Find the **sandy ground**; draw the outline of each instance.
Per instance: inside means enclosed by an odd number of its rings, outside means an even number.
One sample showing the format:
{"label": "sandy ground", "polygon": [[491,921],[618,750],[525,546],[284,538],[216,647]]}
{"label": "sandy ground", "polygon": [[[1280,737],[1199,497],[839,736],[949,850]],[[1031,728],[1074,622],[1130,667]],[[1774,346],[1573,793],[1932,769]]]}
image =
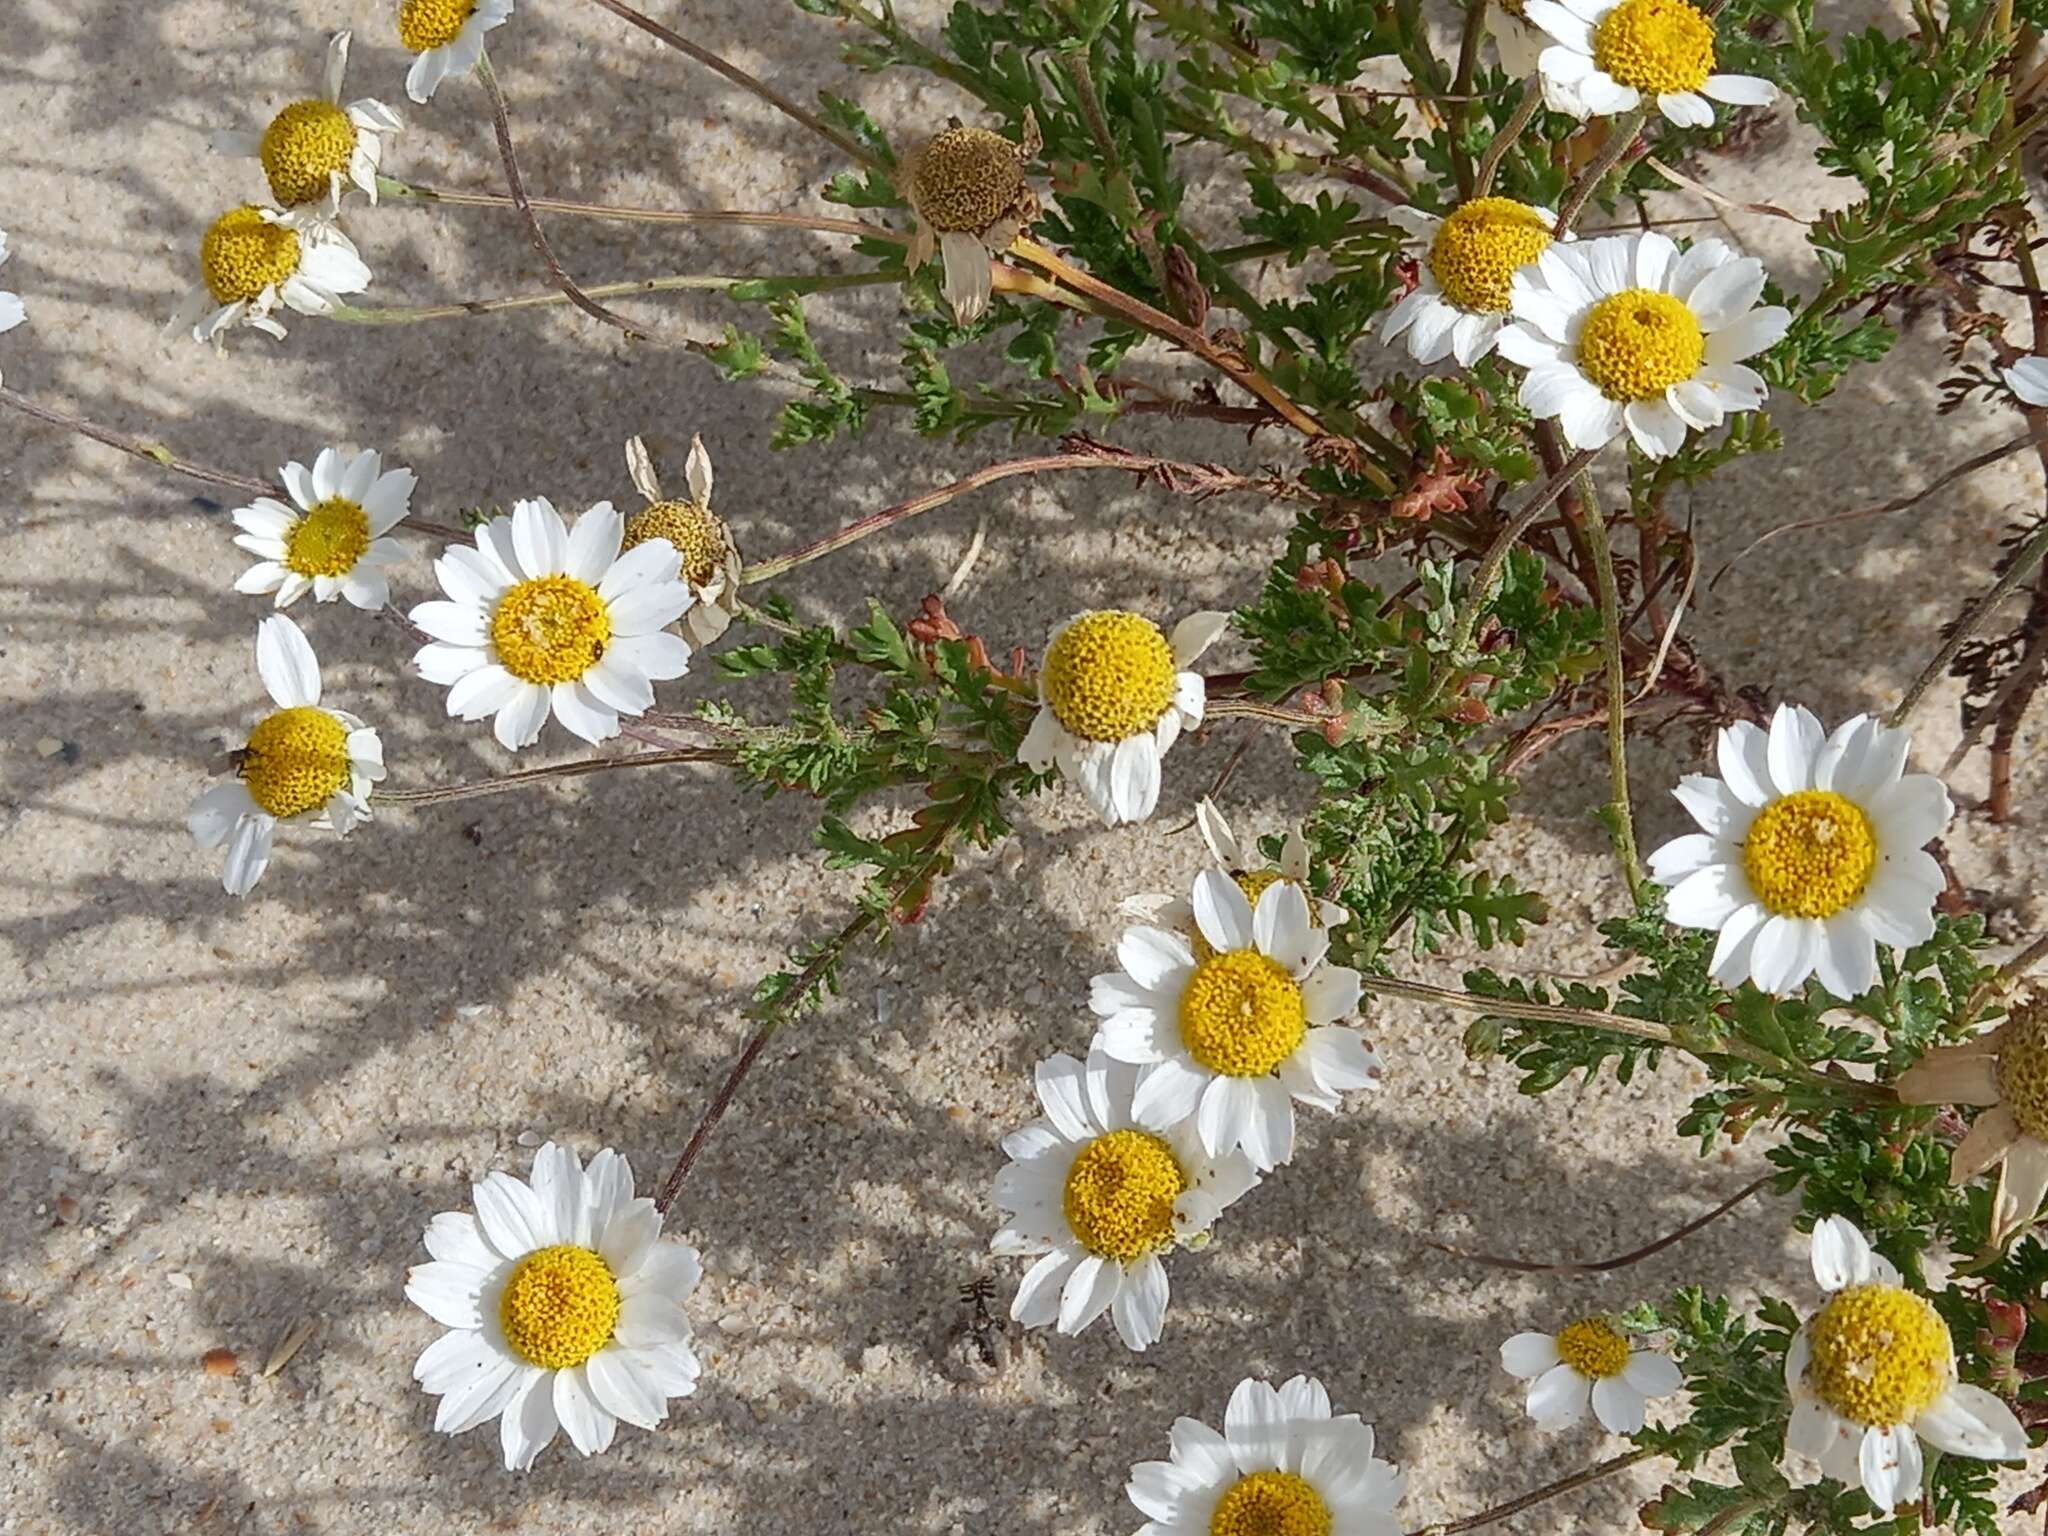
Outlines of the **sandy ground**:
{"label": "sandy ground", "polygon": [[[1541,1257],[1623,1252],[1719,1201],[1762,1166],[1755,1146],[1700,1160],[1668,1133],[1697,1080],[1685,1069],[1528,1100],[1460,1055],[1458,1020],[1403,1006],[1374,1012],[1388,1090],[1336,1117],[1310,1116],[1298,1160],[1230,1214],[1212,1252],[1180,1258],[1164,1343],[1133,1358],[1103,1325],[1076,1341],[1033,1337],[996,1373],[965,1368],[959,1287],[989,1274],[1006,1300],[1018,1267],[986,1257],[997,1135],[1032,1115],[1031,1063],[1086,1044],[1085,978],[1108,963],[1119,897],[1188,880],[1201,856],[1183,821],[1238,739],[1222,728],[1174,756],[1161,816],[1142,831],[1104,832],[1072,795],[1041,805],[1002,857],[967,861],[922,926],[851,968],[844,997],[774,1048],[671,1223],[706,1253],[700,1394],[594,1463],[557,1447],[525,1478],[497,1467],[493,1437],[437,1438],[409,1367],[437,1329],[400,1296],[424,1220],[546,1136],[620,1148],[656,1179],[739,1041],[745,993],[786,946],[836,927],[848,890],[807,852],[805,822],[707,773],[633,776],[380,818],[345,846],[293,838],[254,900],[229,902],[182,817],[260,698],[222,499],[59,431],[1,423],[0,950],[0,1530],[370,1532],[445,1530],[1128,1531],[1122,1481],[1183,1412],[1215,1420],[1240,1375],[1316,1372],[1410,1473],[1409,1523],[1450,1517],[1586,1464],[1612,1449],[1591,1431],[1538,1437],[1493,1356],[1500,1338],[1684,1282],[1809,1292],[1785,1206],[1765,1201],[1640,1268],[1605,1278],[1538,1281],[1453,1264],[1428,1238]],[[676,473],[692,430],[713,445],[721,506],[759,556],[1003,454],[1003,444],[926,445],[889,421],[858,443],[771,455],[772,392],[726,385],[680,348],[637,346],[561,311],[376,333],[300,321],[283,348],[244,335],[225,357],[156,343],[212,215],[259,190],[256,169],[207,157],[213,129],[253,126],[311,82],[325,31],[360,28],[352,90],[401,102],[403,66],[378,2],[15,0],[0,34],[0,212],[34,321],[0,343],[8,384],[250,474],[340,440],[417,468],[423,514],[543,492],[568,508],[629,494],[619,445],[644,432]],[[805,571],[786,588],[807,614],[848,614],[872,591],[900,615],[945,580],[983,514],[988,547],[954,611],[1004,647],[1089,604],[1125,603],[1167,615],[1244,600],[1285,522],[1243,498],[1196,508],[1099,478],[999,491]],[[1915,512],[1787,539],[1699,603],[1692,631],[1725,675],[1836,716],[1892,703],[2040,487],[2016,460]],[[496,49],[538,189],[623,203],[817,210],[829,151],[589,5],[528,5]],[[1821,411],[1782,406],[1787,452],[1733,471],[1694,501],[1708,567],[1783,518],[1881,499],[2013,430],[2010,416],[1932,414],[1944,362],[1925,326]],[[1513,965],[1590,972],[1619,891],[1592,813],[1605,784],[1594,742],[1545,759],[1487,858],[1552,895],[1554,921]],[[507,766],[483,730],[448,723],[394,630],[342,607],[298,610],[326,660],[329,695],[382,727],[400,785],[474,776]],[[386,303],[539,290],[539,273],[508,215],[392,207],[354,223]],[[688,27],[799,98],[838,87],[911,135],[963,105],[920,79],[846,73],[829,24],[756,0],[692,5]],[[563,256],[588,280],[679,271],[808,271],[838,259],[822,237],[727,238],[555,220]],[[392,168],[429,184],[490,185],[495,173],[480,93],[458,85],[410,120]],[[1959,869],[2023,930],[2039,919],[2039,849],[2026,824],[1998,841],[1966,822],[1951,841]],[[1717,186],[1809,210],[1843,195],[1806,170],[1797,133],[1761,161],[1708,167]],[[1228,807],[1243,829],[1277,827],[1307,795],[1272,740],[1255,747]],[[850,369],[889,370],[888,294],[825,312],[824,345]],[[1646,843],[1680,830],[1666,786],[1701,760],[1696,740],[1635,748]],[[1506,1529],[1607,1531],[1626,1523],[1652,1480],[1601,1487]],[[1733,229],[1796,288],[1815,284],[1789,226],[1739,218]],[[712,301],[631,306],[661,335],[713,336],[729,315]],[[1157,439],[1190,454],[1257,462],[1235,438],[1186,430]],[[1954,741],[1952,698],[1923,711],[1923,766]],[[275,1376],[257,1370],[302,1321],[311,1337]],[[427,595],[424,550],[399,575],[402,600]],[[2039,805],[2040,770],[2022,753],[2020,804]],[[528,761],[575,755],[558,731]]]}

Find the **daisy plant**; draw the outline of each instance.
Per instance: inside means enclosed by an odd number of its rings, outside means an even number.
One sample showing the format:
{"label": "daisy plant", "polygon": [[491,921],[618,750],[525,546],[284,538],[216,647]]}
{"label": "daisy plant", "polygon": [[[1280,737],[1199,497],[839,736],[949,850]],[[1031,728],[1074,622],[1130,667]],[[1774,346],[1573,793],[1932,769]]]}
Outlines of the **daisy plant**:
{"label": "daisy plant", "polygon": [[407,515],[417,478],[410,469],[384,470],[380,454],[371,450],[349,456],[331,447],[321,449],[310,468],[294,460],[279,471],[289,500],[265,496],[230,514],[239,530],[234,544],[259,558],[234,583],[238,592],[275,595],[276,607],[285,608],[310,591],[319,603],[345,597],[352,606],[374,612],[387,605],[390,589],[385,569],[402,559],[402,546],[390,534]]}
{"label": "daisy plant", "polygon": [[259,161],[277,205],[286,209],[316,205],[338,212],[345,189],[357,190],[372,204],[378,197],[377,175],[388,145],[404,126],[395,111],[370,97],[344,102],[343,90],[353,34],[345,30],[331,37],[326,53],[322,95],[287,103],[259,134],[223,130],[210,141],[215,153]]}

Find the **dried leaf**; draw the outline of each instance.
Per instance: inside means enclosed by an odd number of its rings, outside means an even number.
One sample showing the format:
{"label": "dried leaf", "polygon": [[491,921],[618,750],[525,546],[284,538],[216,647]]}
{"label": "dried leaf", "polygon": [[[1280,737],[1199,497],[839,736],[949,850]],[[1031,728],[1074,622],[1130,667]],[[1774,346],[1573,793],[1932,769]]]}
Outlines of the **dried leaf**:
{"label": "dried leaf", "polygon": [[301,1319],[290,1328],[272,1349],[261,1370],[263,1378],[272,1377],[284,1368],[310,1338],[318,1326],[318,1319],[311,1317]]}

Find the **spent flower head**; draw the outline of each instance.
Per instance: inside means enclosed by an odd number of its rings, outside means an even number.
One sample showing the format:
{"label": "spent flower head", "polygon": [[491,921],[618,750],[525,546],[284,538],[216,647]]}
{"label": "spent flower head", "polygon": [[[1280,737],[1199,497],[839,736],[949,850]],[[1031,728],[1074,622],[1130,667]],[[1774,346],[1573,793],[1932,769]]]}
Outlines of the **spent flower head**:
{"label": "spent flower head", "polygon": [[700,437],[693,437],[685,468],[688,499],[667,497],[643,440],[635,436],[625,445],[629,476],[648,504],[626,519],[621,548],[625,553],[653,540],[666,540],[678,553],[680,579],[689,587],[693,600],[680,621],[693,646],[701,648],[720,638],[740,606],[741,558],[727,522],[711,510],[713,472],[711,459]]}
{"label": "spent flower head", "polygon": [[899,185],[916,218],[916,229],[907,260],[913,273],[937,252],[943,265],[945,295],[959,325],[971,325],[987,308],[992,292],[991,257],[1004,251],[1038,216],[1039,202],[1025,179],[1025,168],[1037,155],[1042,145],[1035,116],[1026,109],[1022,142],[1013,142],[988,129],[953,123],[911,153],[902,164]]}
{"label": "spent flower head", "polygon": [[2048,1194],[2048,995],[2035,991],[2015,1000],[2005,1022],[1965,1042],[1932,1048],[1901,1075],[1895,1086],[1901,1101],[1910,1104],[1946,1104],[1983,1107],[1966,1136],[1951,1154],[1950,1175],[1953,1185],[1965,1185],[1993,1166],[1998,1170],[1989,1235],[1994,1246],[2002,1246],[2035,1221]]}
{"label": "spent flower head", "polygon": [[343,297],[367,289],[372,277],[351,240],[332,221],[307,210],[284,212],[255,205],[241,205],[219,216],[201,238],[198,259],[201,284],[190,292],[171,325],[173,331],[190,327],[194,340],[223,345],[228,331],[244,325],[281,340],[287,330],[276,316],[280,307],[316,317],[341,307]]}
{"label": "spent flower head", "polygon": [[514,11],[514,0],[397,0],[396,25],[400,45],[416,56],[406,78],[406,91],[414,102],[427,103],[444,80],[470,73],[484,55],[486,34],[508,22]]}

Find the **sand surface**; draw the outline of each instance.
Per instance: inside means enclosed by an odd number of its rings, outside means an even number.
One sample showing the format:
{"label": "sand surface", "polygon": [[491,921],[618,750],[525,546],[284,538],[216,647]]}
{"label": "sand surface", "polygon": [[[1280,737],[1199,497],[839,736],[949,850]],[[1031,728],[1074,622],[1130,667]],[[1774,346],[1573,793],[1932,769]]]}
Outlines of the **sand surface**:
{"label": "sand surface", "polygon": [[[1000,857],[966,859],[923,923],[851,967],[843,997],[774,1046],[670,1223],[706,1253],[700,1393],[590,1463],[558,1445],[524,1478],[500,1470],[492,1434],[439,1438],[409,1368],[438,1329],[400,1296],[425,1220],[546,1137],[627,1151],[645,1182],[659,1178],[740,1039],[747,990],[788,946],[836,928],[851,888],[809,853],[804,807],[762,803],[707,770],[657,771],[420,811],[391,808],[347,844],[293,836],[254,899],[230,902],[183,816],[261,702],[250,647],[263,600],[237,597],[224,497],[50,428],[0,421],[0,862],[0,1531],[1124,1531],[1139,1523],[1120,1489],[1181,1413],[1215,1420],[1242,1374],[1315,1372],[1411,1475],[1410,1525],[1460,1514],[1609,1454],[1593,1430],[1539,1437],[1494,1357],[1502,1337],[1689,1281],[1810,1298],[1802,1245],[1769,1199],[1639,1268],[1602,1278],[1528,1279],[1453,1263],[1429,1238],[1540,1258],[1626,1251],[1720,1201],[1763,1166],[1757,1145],[1698,1159],[1669,1130],[1699,1080],[1685,1068],[1528,1099],[1460,1055],[1460,1020],[1406,1005],[1373,1010],[1386,1091],[1306,1122],[1298,1159],[1228,1215],[1211,1252],[1178,1258],[1165,1340],[1135,1358],[1108,1331],[1027,1341],[994,1373],[966,1365],[960,1286],[988,1274],[1005,1302],[1022,1266],[986,1256],[998,1135],[1030,1117],[1033,1061],[1087,1044],[1086,978],[1109,964],[1118,898],[1189,880],[1202,856],[1184,821],[1244,727],[1219,727],[1171,758],[1161,816],[1140,831],[1103,831],[1074,793],[1042,801]],[[10,0],[0,41],[0,213],[33,322],[0,342],[7,384],[247,474],[335,443],[376,447],[420,472],[423,515],[543,493],[568,509],[630,495],[620,444],[645,433],[676,478],[692,431],[715,453],[720,506],[758,557],[1008,453],[918,441],[898,420],[830,448],[770,453],[774,388],[730,386],[680,347],[637,345],[562,310],[378,332],[298,321],[286,346],[242,334],[225,356],[157,344],[210,218],[261,189],[255,167],[208,157],[212,131],[253,127],[312,83],[326,31],[359,28],[351,90],[405,106],[393,171],[428,184],[490,186],[498,175],[479,91],[457,83],[424,110],[402,103],[403,56],[374,0]],[[983,518],[987,546],[953,611],[1004,649],[1085,605],[1127,604],[1165,615],[1247,599],[1286,522],[1245,497],[1197,506],[1101,476],[996,490],[800,573],[785,589],[807,615],[849,615],[871,591],[901,616],[945,581]],[[617,203],[819,211],[831,152],[721,81],[575,0],[532,0],[494,48],[538,190]],[[1698,602],[1690,631],[1723,676],[1837,717],[1894,703],[1965,591],[1982,587],[2004,525],[2039,505],[2038,471],[2017,459],[1908,514],[1786,539]],[[1938,334],[1926,321],[1823,410],[1780,403],[1786,452],[1740,466],[1692,500],[1707,568],[1782,519],[1879,500],[2012,433],[2016,418],[1979,407],[1937,418]],[[1554,921],[1508,966],[1590,973],[1621,893],[1592,811],[1605,792],[1598,743],[1579,740],[1542,761],[1486,860],[1550,894]],[[483,729],[450,723],[391,625],[302,604],[331,695],[382,728],[398,785],[476,777],[510,765]],[[836,60],[837,27],[766,0],[653,6],[797,98],[841,89],[909,139],[966,104],[917,76],[857,77]],[[387,207],[353,221],[383,303],[544,290],[537,265],[508,214]],[[562,255],[586,281],[676,272],[823,270],[843,259],[825,237],[730,235],[553,220]],[[2041,769],[2021,751],[2018,828],[1995,837],[1966,817],[1949,841],[1957,867],[2011,933],[2039,926]],[[1793,128],[1760,157],[1705,167],[1715,186],[1808,212],[1838,201]],[[1227,799],[1241,832],[1275,829],[1307,804],[1280,740],[1256,744]],[[819,311],[821,342],[850,372],[889,375],[888,292]],[[1667,786],[1703,756],[1683,733],[1633,750],[1646,845],[1681,830]],[[1596,1532],[1627,1526],[1651,1479],[1605,1485],[1503,1529]],[[1292,450],[1187,427],[1117,436],[1251,467]],[[1737,215],[1728,228],[1802,292],[1817,282],[1791,226]],[[624,306],[662,337],[714,337],[733,311],[691,298]],[[1952,695],[1921,713],[1920,765],[1937,767],[1956,737]],[[402,602],[430,596],[425,544],[396,579]],[[276,1375],[259,1368],[301,1322],[312,1334]],[[557,729],[519,765],[578,755]],[[1462,952],[1414,971],[1454,977]]]}

